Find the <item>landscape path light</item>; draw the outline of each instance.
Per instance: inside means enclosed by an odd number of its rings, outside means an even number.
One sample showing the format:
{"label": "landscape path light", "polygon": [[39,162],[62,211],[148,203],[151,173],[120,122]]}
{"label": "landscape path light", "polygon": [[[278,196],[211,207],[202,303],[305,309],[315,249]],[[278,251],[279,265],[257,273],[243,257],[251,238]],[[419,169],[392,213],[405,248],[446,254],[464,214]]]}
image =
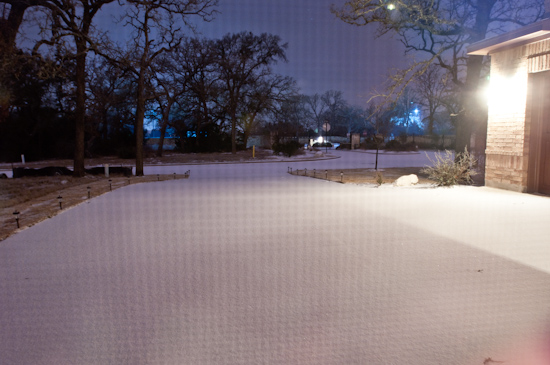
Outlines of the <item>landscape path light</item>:
{"label": "landscape path light", "polygon": [[92,198],[91,197],[91,187],[89,186],[87,186],[88,195],[88,199]]}
{"label": "landscape path light", "polygon": [[13,213],[13,214],[15,217],[17,228],[20,228],[19,220],[19,216],[20,212],[16,210]]}
{"label": "landscape path light", "polygon": [[112,190],[112,179],[107,180],[109,181],[109,186],[111,192]]}
{"label": "landscape path light", "polygon": [[58,199],[60,211],[61,210],[63,209],[62,205],[63,199],[61,195],[58,195],[57,199]]}

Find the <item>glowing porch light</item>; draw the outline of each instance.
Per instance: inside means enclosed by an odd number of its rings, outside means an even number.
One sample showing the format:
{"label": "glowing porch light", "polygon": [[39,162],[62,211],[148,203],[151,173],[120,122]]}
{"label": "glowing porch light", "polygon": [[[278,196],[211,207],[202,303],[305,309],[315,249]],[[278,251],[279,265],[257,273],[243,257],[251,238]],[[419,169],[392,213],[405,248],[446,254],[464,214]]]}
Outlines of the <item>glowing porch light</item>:
{"label": "glowing porch light", "polygon": [[527,74],[516,73],[516,74],[509,76],[497,75],[493,75],[490,80],[489,86],[486,88],[485,93],[489,109],[496,111],[498,114],[522,111],[525,109],[527,90]]}

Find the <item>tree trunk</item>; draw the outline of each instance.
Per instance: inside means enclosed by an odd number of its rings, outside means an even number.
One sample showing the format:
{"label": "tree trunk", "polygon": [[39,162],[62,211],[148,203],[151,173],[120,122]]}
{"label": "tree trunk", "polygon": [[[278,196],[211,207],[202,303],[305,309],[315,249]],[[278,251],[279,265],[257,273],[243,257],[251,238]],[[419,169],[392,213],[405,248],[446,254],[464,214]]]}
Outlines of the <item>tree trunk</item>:
{"label": "tree trunk", "polygon": [[[455,152],[463,152],[465,147],[470,151],[470,141],[472,134],[476,132],[486,134],[486,122],[482,122],[487,119],[486,106],[482,107],[480,103],[480,95],[478,95],[478,87],[482,68],[483,56],[470,55],[467,60],[466,67],[467,72],[463,92],[461,104],[465,112],[460,114],[456,131],[456,135]],[[475,33],[470,40],[472,43],[484,39],[487,32],[491,12],[496,0],[488,0],[478,2],[475,24],[473,28]],[[482,130],[485,126],[485,131]]]}
{"label": "tree trunk", "polygon": [[232,154],[236,154],[237,150],[236,141],[236,115],[232,115],[231,118],[231,138],[232,150]]}
{"label": "tree trunk", "polygon": [[156,152],[156,156],[158,157],[162,157],[163,153],[163,149],[165,136],[166,131],[168,126],[166,122],[162,122],[161,126],[159,131],[160,133],[157,151]]}
{"label": "tree trunk", "polygon": [[76,88],[75,128],[74,170],[72,174],[76,177],[83,177],[85,174],[84,162],[85,152],[85,119],[86,115],[85,102],[86,62],[86,44],[84,39],[80,37],[75,37],[75,41],[77,50],[75,78]]}
{"label": "tree trunk", "polygon": [[6,19],[0,19],[0,49],[4,55],[5,54],[12,51],[15,46],[15,42],[18,30],[23,20],[24,14],[26,10],[30,5],[22,1],[10,3],[11,9],[10,7],[8,18]]}
{"label": "tree trunk", "polygon": [[144,162],[143,149],[143,131],[145,108],[145,86],[144,88],[145,80],[145,70],[143,66],[142,66],[139,73],[137,89],[137,97],[136,116],[135,125],[136,147],[136,176],[144,176],[143,167]]}
{"label": "tree trunk", "polygon": [[171,108],[173,104],[173,100],[170,100],[167,104],[163,111],[163,112],[160,129],[160,134],[157,152],[156,153],[157,157],[162,157],[163,153],[163,149],[165,136],[166,131],[169,124],[169,117]]}

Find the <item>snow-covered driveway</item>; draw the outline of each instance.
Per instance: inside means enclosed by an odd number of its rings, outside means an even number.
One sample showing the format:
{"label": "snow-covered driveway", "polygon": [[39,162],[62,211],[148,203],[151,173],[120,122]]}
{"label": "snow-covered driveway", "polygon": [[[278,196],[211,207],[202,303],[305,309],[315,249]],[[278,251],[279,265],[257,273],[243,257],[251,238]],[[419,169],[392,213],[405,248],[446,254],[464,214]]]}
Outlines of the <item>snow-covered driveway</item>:
{"label": "snow-covered driveway", "polygon": [[[287,164],[263,164],[192,166],[190,179],[129,186],[90,201],[0,242],[0,364],[483,364],[488,358],[512,364],[512,344],[524,348],[550,325],[550,224],[550,199],[483,188],[428,189],[374,188],[325,182],[286,174]],[[343,159],[303,163],[298,168],[336,168],[372,162],[343,154]],[[148,167],[145,173],[155,173],[160,167]]]}

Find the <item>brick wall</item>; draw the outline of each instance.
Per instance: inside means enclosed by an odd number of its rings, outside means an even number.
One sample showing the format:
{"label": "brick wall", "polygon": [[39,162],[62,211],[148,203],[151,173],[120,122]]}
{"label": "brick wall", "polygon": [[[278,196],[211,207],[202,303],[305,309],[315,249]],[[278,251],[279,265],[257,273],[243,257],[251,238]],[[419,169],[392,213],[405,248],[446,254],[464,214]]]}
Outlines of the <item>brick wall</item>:
{"label": "brick wall", "polygon": [[528,73],[544,71],[550,69],[550,40],[544,40],[491,54],[491,84],[489,94],[489,113],[487,137],[485,181],[487,186],[491,186],[524,192],[527,190],[527,179],[530,129],[529,114],[526,109]]}

